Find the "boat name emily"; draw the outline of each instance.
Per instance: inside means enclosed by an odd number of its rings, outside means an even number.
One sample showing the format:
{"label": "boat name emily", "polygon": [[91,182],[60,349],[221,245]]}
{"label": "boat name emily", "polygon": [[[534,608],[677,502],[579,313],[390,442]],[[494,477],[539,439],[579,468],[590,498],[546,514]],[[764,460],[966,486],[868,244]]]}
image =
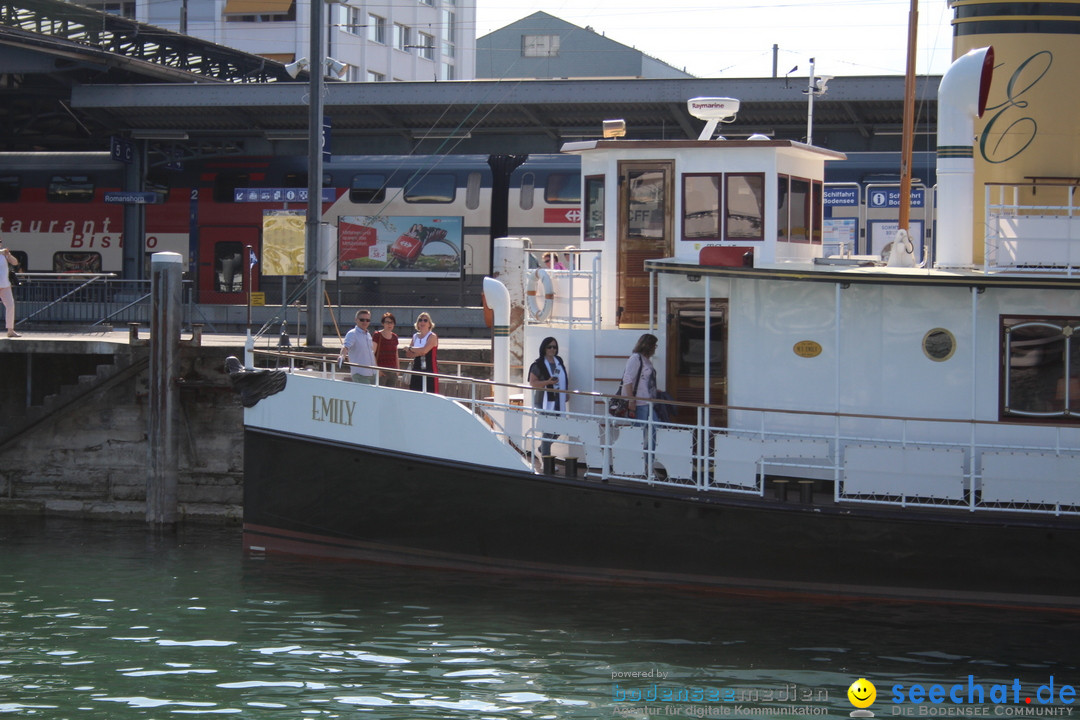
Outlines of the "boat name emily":
{"label": "boat name emily", "polygon": [[329,398],[318,395],[312,395],[312,420],[319,422],[327,422],[351,426],[353,422],[353,414],[357,403],[336,398]]}

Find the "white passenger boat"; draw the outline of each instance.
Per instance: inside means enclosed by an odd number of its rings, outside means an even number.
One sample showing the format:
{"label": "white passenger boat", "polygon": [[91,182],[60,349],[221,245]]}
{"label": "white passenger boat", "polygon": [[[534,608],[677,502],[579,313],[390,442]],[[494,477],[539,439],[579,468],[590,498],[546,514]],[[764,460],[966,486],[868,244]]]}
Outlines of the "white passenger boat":
{"label": "white passenger boat", "polygon": [[[493,313],[493,382],[459,382],[460,398],[335,380],[332,366],[289,372],[284,388],[245,410],[244,546],[249,550],[618,582],[656,582],[760,593],[898,597],[974,603],[1080,605],[1080,582],[1072,571],[1080,550],[1080,222],[1073,192],[1077,175],[1075,112],[1070,138],[1016,136],[1016,122],[995,147],[1008,143],[1022,163],[987,163],[988,135],[998,131],[1015,79],[1042,55],[1013,38],[1006,57],[985,47],[960,56],[940,83],[937,247],[899,236],[886,255],[825,256],[823,182],[825,163],[843,156],[787,139],[653,141],[611,138],[568,144],[563,151],[581,155],[583,177],[583,239],[565,271],[538,268],[520,238],[501,241],[494,275],[485,282],[485,301]],[[606,412],[608,397],[618,392],[627,356],[643,332],[662,340],[653,361],[678,413],[667,422],[653,421],[655,453],[643,445],[649,431]],[[544,337],[557,338],[569,375],[569,411],[545,414],[534,409],[521,374]],[[1058,113],[1071,76],[1055,59],[1027,89],[1027,115]],[[707,122],[738,105],[726,98],[691,99]],[[537,457],[544,434],[557,434],[550,460]],[[1000,124],[982,118],[989,97]],[[958,34],[958,47],[984,38]]]}

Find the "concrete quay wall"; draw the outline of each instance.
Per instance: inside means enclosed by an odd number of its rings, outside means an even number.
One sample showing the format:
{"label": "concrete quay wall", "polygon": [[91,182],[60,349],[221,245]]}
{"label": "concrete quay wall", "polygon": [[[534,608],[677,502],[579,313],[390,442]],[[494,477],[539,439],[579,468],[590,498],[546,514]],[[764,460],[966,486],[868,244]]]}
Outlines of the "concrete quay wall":
{"label": "concrete quay wall", "polygon": [[[148,354],[148,347],[115,342],[112,357],[92,351],[79,341],[64,342],[60,356],[38,342],[18,340],[19,352],[12,352],[10,340],[0,352],[0,370],[9,380],[0,396],[7,440],[0,445],[0,512],[139,520],[144,519],[150,448],[148,442],[148,369],[144,363],[136,372],[118,372],[116,366],[138,362]],[[178,519],[238,523],[241,517],[243,484],[242,409],[223,368],[227,355],[243,355],[241,347],[182,347],[178,436],[179,452]],[[27,405],[14,389],[31,388],[30,395],[43,395],[43,406]],[[102,368],[96,377],[83,373],[88,359]],[[57,410],[48,406],[73,394],[80,396]],[[34,421],[34,415],[45,415],[21,430],[20,419]]]}
{"label": "concrete quay wall", "polygon": [[[0,339],[0,400],[0,513],[66,516],[143,521],[149,464],[149,350],[144,333],[134,343],[126,331],[92,334],[26,333],[19,339]],[[234,524],[242,520],[243,480],[243,409],[225,370],[225,359],[231,355],[243,358],[243,336],[204,334],[198,346],[185,335],[180,345],[180,409],[177,427],[179,450],[178,520]],[[490,339],[439,340],[442,361],[484,362],[490,359]]]}

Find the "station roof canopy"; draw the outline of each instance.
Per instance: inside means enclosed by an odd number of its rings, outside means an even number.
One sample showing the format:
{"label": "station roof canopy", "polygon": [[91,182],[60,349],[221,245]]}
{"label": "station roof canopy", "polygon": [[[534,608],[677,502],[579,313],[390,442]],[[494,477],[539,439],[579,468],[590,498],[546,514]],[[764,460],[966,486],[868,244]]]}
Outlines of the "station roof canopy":
{"label": "station roof canopy", "polygon": [[[325,85],[325,114],[330,122],[334,154],[404,153],[419,150],[429,152],[554,152],[566,141],[599,137],[604,119],[625,119],[628,138],[696,138],[705,124],[689,115],[686,101],[697,96],[738,97],[742,106],[734,122],[721,126],[720,134],[732,138],[759,132],[780,139],[806,139],[808,103],[803,91],[782,79],[753,79],[638,79],[352,83],[332,82]],[[157,84],[134,86],[111,85],[73,88],[70,107],[88,124],[138,136],[258,144],[262,141],[307,141],[309,84],[283,82],[237,86]],[[838,150],[898,150],[902,118],[903,77],[834,77],[825,96],[815,98],[813,109],[813,141]],[[936,124],[937,76],[919,83],[930,99],[918,103],[919,132],[931,135]]]}
{"label": "station roof canopy", "polygon": [[[268,154],[306,151],[309,83],[290,78],[284,64],[58,0],[0,0],[0,150],[105,150],[112,134],[170,144],[190,155],[229,153]],[[734,122],[720,126],[729,139],[759,132],[780,139],[805,140],[809,107],[805,78],[793,78],[592,79],[360,83],[329,81],[325,84],[325,110],[334,154],[406,153],[411,152],[490,153],[555,152],[564,142],[599,137],[603,120],[625,119],[628,139],[696,138],[705,123],[688,115],[687,100],[696,97],[734,97],[742,104]],[[813,103],[813,143],[843,151],[899,149],[904,79],[898,76],[838,76]],[[936,126],[938,75],[919,78],[916,87],[916,133],[931,137]]]}

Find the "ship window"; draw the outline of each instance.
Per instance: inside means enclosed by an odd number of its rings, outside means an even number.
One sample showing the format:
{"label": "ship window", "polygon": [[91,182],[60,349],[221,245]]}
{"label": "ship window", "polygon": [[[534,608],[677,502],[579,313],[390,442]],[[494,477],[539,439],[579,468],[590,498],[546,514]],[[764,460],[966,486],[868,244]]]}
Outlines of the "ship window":
{"label": "ship window", "polygon": [[810,238],[810,184],[808,180],[790,178],[790,187],[789,240],[793,242],[807,243]]}
{"label": "ship window", "polygon": [[1002,370],[1005,376],[1003,380],[1002,416],[1010,418],[1054,419],[1071,418],[1080,412],[1080,337],[1074,338],[1080,328],[1080,318],[1002,318],[1003,355]]}
{"label": "ship window", "polygon": [[924,354],[931,360],[937,362],[944,362],[952,357],[956,349],[956,339],[952,332],[943,328],[934,328],[924,335],[922,346]]}
{"label": "ship window", "polygon": [[720,175],[684,175],[683,180],[683,239],[721,239],[719,217],[720,199]]}
{"label": "ship window", "polygon": [[385,199],[386,176],[379,174],[358,174],[353,176],[350,187],[349,196],[351,202],[361,204],[382,203]]}
{"label": "ship window", "polygon": [[763,174],[729,174],[725,176],[726,185],[725,202],[725,238],[729,240],[763,240],[764,197],[765,179]]}
{"label": "ship window", "polygon": [[52,176],[48,188],[47,197],[50,202],[74,203],[83,202],[92,202],[94,194],[94,183],[86,176],[65,176]]}
{"label": "ship window", "polygon": [[585,194],[585,224],[584,237],[585,241],[596,240],[603,240],[605,231],[605,210],[604,203],[605,189],[603,176],[592,176],[584,178]]}
{"label": "ship window", "polygon": [[777,241],[788,241],[789,237],[789,210],[790,206],[789,197],[789,177],[785,175],[779,175],[777,187]]}
{"label": "ship window", "polygon": [[628,188],[626,238],[660,240],[664,238],[665,221],[667,216],[667,177],[664,169],[634,169],[627,172]]}
{"label": "ship window", "polygon": [[578,204],[581,200],[580,174],[560,173],[551,173],[547,179],[545,189],[545,202],[550,203]]}
{"label": "ship window", "polygon": [[404,194],[405,201],[411,203],[452,203],[455,197],[456,179],[453,174],[428,174],[416,178],[407,184]]}

